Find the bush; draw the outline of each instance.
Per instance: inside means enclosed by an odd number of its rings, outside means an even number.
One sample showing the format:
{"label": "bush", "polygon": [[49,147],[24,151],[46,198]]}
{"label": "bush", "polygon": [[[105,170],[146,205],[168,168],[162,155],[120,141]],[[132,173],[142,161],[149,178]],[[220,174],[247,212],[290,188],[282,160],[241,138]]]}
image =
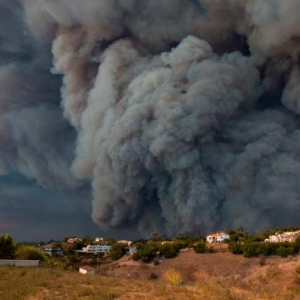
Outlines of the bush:
{"label": "bush", "polygon": [[246,243],[244,244],[243,245],[243,253],[244,257],[250,258],[251,257],[256,256],[256,245],[253,243]]}
{"label": "bush", "polygon": [[266,259],[264,254],[260,254],[262,255],[259,255],[259,263],[262,267],[263,266],[266,264]]}
{"label": "bush", "polygon": [[206,253],[207,251],[208,250],[205,242],[199,242],[193,245],[195,246],[193,248],[196,253]]}
{"label": "bush", "polygon": [[77,245],[78,244],[74,243],[62,242],[61,245],[62,250],[65,255],[70,255],[74,254],[75,249],[76,251]]}
{"label": "bush", "polygon": [[298,237],[295,242],[294,245],[294,249],[296,253],[297,251],[297,254],[300,250],[300,237]]}
{"label": "bush", "polygon": [[126,253],[125,247],[124,245],[115,243],[112,247],[110,252],[110,256],[113,260],[117,260],[124,256]]}
{"label": "bush", "polygon": [[176,246],[174,247],[178,249],[178,251],[181,249],[187,248],[189,244],[189,240],[175,240],[173,243],[174,246]]}
{"label": "bush", "polygon": [[238,242],[239,240],[239,236],[234,232],[235,233],[231,233],[230,236],[230,240],[234,242]]}
{"label": "bush", "polygon": [[230,243],[229,248],[230,251],[235,254],[242,254],[246,257],[250,257],[262,255],[275,254],[279,255],[283,257],[286,257],[296,252],[297,247],[296,243],[287,243],[289,242],[281,243],[277,243],[251,242],[246,242],[242,244],[238,243]]}
{"label": "bush", "polygon": [[157,250],[158,252],[158,247],[156,243],[146,243],[148,244],[140,245],[140,246],[137,251],[133,256],[133,260],[138,261],[136,260],[141,260],[146,263],[149,263],[156,255]]}
{"label": "bush", "polygon": [[153,272],[152,271],[149,275],[149,279],[152,280],[154,280],[158,278],[157,274]]}
{"label": "bush", "polygon": [[282,257],[287,257],[289,255],[293,254],[293,252],[294,252],[292,247],[288,247],[280,246],[276,251],[276,253]]}
{"label": "bush", "polygon": [[234,242],[235,243],[230,243],[229,246],[229,250],[234,254],[241,254],[243,253],[243,249],[242,244]]}
{"label": "bush", "polygon": [[135,261],[138,261],[140,258],[140,254],[138,251],[136,252],[132,255],[132,259]]}
{"label": "bush", "polygon": [[154,260],[153,264],[156,266],[160,264],[161,263],[157,260]]}
{"label": "bush", "polygon": [[22,245],[18,247],[16,251],[16,257],[17,259],[30,260],[37,260],[44,261],[47,259],[45,254],[40,250],[34,246],[26,245]]}
{"label": "bush", "polygon": [[178,286],[182,284],[182,278],[180,272],[177,271],[173,269],[169,269],[164,272],[164,278],[171,284],[175,286]]}
{"label": "bush", "polygon": [[177,247],[170,243],[165,243],[159,247],[160,254],[163,255],[164,255],[165,258],[172,258],[176,257],[179,250]]}

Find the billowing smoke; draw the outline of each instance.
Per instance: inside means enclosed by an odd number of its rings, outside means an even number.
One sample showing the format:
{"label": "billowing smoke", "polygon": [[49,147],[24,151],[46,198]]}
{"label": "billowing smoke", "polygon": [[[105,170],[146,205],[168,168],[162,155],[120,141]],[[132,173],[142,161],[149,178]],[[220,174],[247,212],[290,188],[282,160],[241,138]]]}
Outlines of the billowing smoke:
{"label": "billowing smoke", "polygon": [[58,189],[74,190],[92,185],[93,221],[104,227],[132,227],[144,233],[159,230],[167,234],[201,232],[240,225],[253,229],[277,225],[297,224],[300,205],[300,128],[298,115],[300,111],[300,37],[299,0],[261,0],[77,0],[0,0],[0,173],[5,174],[16,171],[36,180],[39,184]]}

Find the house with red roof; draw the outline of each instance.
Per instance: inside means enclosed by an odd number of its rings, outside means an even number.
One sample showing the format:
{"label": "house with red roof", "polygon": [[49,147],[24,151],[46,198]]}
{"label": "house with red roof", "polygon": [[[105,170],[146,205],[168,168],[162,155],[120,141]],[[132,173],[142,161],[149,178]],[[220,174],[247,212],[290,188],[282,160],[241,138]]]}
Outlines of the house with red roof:
{"label": "house with red roof", "polygon": [[209,243],[220,243],[226,241],[224,240],[229,240],[230,238],[229,234],[228,234],[224,232],[216,232],[218,233],[211,234],[206,236],[206,241]]}

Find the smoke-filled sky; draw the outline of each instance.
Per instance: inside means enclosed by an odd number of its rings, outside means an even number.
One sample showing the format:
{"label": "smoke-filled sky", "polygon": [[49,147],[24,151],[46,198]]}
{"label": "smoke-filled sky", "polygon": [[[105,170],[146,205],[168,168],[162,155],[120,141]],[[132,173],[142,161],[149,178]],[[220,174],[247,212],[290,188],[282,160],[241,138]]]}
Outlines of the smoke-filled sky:
{"label": "smoke-filled sky", "polygon": [[300,64],[300,2],[295,0],[86,0],[0,0],[0,232],[10,232],[18,239],[40,240],[71,235],[115,235],[148,236],[155,229],[169,236],[179,232],[186,234],[204,234],[209,231],[241,226],[251,231],[286,225],[299,225],[300,199]]}

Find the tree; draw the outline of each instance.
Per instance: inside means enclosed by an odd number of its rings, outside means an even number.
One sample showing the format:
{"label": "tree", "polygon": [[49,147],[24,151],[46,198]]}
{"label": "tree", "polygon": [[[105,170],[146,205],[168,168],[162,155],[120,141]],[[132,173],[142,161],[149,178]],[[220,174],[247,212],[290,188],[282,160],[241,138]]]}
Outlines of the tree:
{"label": "tree", "polygon": [[117,260],[124,256],[126,253],[125,246],[122,244],[115,243],[112,247],[110,252],[110,256],[113,260]]}
{"label": "tree", "polygon": [[236,231],[237,234],[243,233],[244,231],[243,227],[242,226],[238,226],[240,227],[237,227],[235,231]]}
{"label": "tree", "polygon": [[8,235],[0,235],[0,259],[12,259],[15,257],[16,245],[13,240],[11,236],[7,234]]}
{"label": "tree", "polygon": [[74,254],[74,252],[77,248],[77,243],[74,243],[62,242],[61,245],[62,250],[64,254],[69,255]]}
{"label": "tree", "polygon": [[181,233],[182,232],[178,231],[176,233],[176,239],[181,239]]}
{"label": "tree", "polygon": [[133,258],[133,260],[137,260],[141,259],[143,262],[147,263],[151,261],[156,255],[156,253],[159,249],[158,248],[157,243],[153,242],[145,244],[144,244],[139,247],[136,253],[134,253]]}
{"label": "tree", "polygon": [[154,240],[157,241],[159,236],[159,235],[158,231],[155,231],[151,233],[151,237],[153,241]]}
{"label": "tree", "polygon": [[22,245],[18,247],[16,251],[16,257],[17,259],[30,260],[38,260],[45,261],[46,259],[46,255],[40,250],[34,246],[26,245]]}
{"label": "tree", "polygon": [[176,257],[179,249],[174,245],[170,243],[166,243],[162,245],[161,245],[159,249],[160,253],[160,254],[165,256],[165,258],[172,258]]}
{"label": "tree", "polygon": [[243,249],[242,244],[241,244],[237,242],[231,242],[229,245],[229,250],[234,254],[241,254],[243,253]]}
{"label": "tree", "polygon": [[84,246],[88,246],[89,244],[93,244],[94,242],[94,238],[88,235],[86,236],[82,239],[82,245]]}
{"label": "tree", "polygon": [[296,241],[295,242],[295,252],[299,252],[300,250],[300,237],[297,237]]}
{"label": "tree", "polygon": [[288,255],[292,255],[293,253],[293,248],[291,247],[280,246],[276,251],[276,254],[280,255],[282,257],[287,257]]}
{"label": "tree", "polygon": [[193,248],[196,253],[204,253],[208,251],[207,247],[205,242],[199,242],[195,244]]}

